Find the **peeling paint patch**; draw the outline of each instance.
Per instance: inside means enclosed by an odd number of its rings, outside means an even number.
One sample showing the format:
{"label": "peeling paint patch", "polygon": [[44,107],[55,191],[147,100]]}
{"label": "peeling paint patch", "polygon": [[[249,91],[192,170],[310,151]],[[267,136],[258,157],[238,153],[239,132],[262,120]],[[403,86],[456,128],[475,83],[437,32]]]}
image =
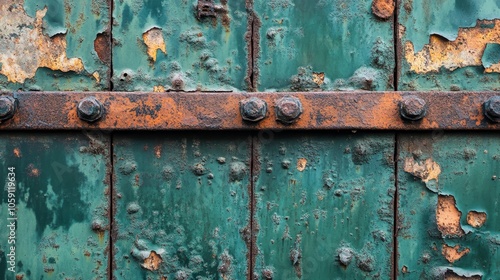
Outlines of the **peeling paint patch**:
{"label": "peeling paint patch", "polygon": [[484,223],[485,223],[487,218],[487,214],[483,212],[470,211],[467,215],[467,223],[472,226],[476,228],[482,227]]}
{"label": "peeling paint patch", "polygon": [[486,73],[490,73],[495,72],[500,73],[500,44],[494,43],[495,44],[490,43],[485,45],[487,46],[486,47],[482,56],[481,61],[484,67],[485,67],[485,71]]}
{"label": "peeling paint patch", "polygon": [[447,280],[481,280],[483,276],[479,275],[471,275],[470,273],[466,275],[461,275],[450,270],[448,270],[444,275],[444,279]]}
{"label": "peeling paint patch", "polygon": [[[405,44],[405,57],[410,65],[410,69],[417,73],[439,72],[440,68],[444,68],[453,71],[459,68],[470,66],[479,66],[483,65],[482,57],[489,43],[496,42],[500,43],[500,20],[478,20],[476,26],[469,28],[459,28],[458,35],[454,42],[438,34],[430,34],[430,43],[426,45],[419,52],[415,53],[413,42],[407,41]],[[485,65],[485,72],[500,72],[500,61],[499,61]]]}
{"label": "peeling paint patch", "polygon": [[151,271],[155,271],[159,269],[161,262],[162,264],[162,260],[161,256],[154,251],[151,251],[149,257],[146,258],[141,266],[146,269]]}
{"label": "peeling paint patch", "polygon": [[441,169],[438,163],[437,163],[431,158],[427,159],[423,162],[417,162],[412,158],[406,158],[404,165],[404,171],[409,173],[419,178],[426,183],[430,181],[430,180],[434,180],[438,181],[438,178],[441,172]]}
{"label": "peeling paint patch", "polygon": [[98,33],[94,42],[94,49],[96,52],[98,56],[101,61],[108,64],[111,62],[111,58],[110,53],[111,53],[110,38],[109,34],[105,33]]}
{"label": "peeling paint patch", "polygon": [[164,86],[158,85],[159,86],[154,86],[153,88],[153,92],[164,92],[166,91]]}
{"label": "peeling paint patch", "polygon": [[453,247],[446,245],[448,244],[443,244],[442,251],[443,256],[447,259],[448,262],[453,263],[457,261],[470,252],[470,248],[460,249],[460,245],[456,245]]}
{"label": "peeling paint patch", "polygon": [[460,237],[465,234],[460,224],[460,220],[462,213],[457,209],[456,204],[455,198],[452,196],[438,195],[438,202],[436,210],[436,219],[438,228],[441,233],[444,237],[449,236]]}
{"label": "peeling paint patch", "polygon": [[297,161],[297,170],[301,172],[305,170],[307,163],[307,159],[303,158],[299,158]]}
{"label": "peeling paint patch", "polygon": [[159,28],[154,27],[143,33],[143,38],[144,42],[148,48],[147,52],[149,57],[154,61],[156,61],[157,57],[157,50],[161,50],[165,55],[166,53],[166,45],[163,36],[162,30]]}
{"label": "peeling paint patch", "polygon": [[388,19],[393,15],[395,8],[395,4],[394,0],[374,0],[372,3],[372,10],[373,14],[382,19]]}
{"label": "peeling paint patch", "polygon": [[80,72],[84,70],[84,66],[81,58],[68,58],[66,52],[66,34],[57,34],[51,37],[44,34],[43,27],[43,21],[48,9],[47,7],[36,12],[36,18],[32,18],[27,15],[22,4],[15,0],[5,0],[0,5],[0,26],[2,26],[0,33],[0,47],[3,51],[0,54],[1,74],[6,76],[9,82],[23,83],[27,79],[34,77],[38,68],[48,68],[52,70],[59,70],[63,72],[70,72],[68,71]]}
{"label": "peeling paint patch", "polygon": [[325,77],[325,74],[322,72],[313,72],[312,74],[313,78],[313,82],[315,83],[319,86],[323,85]]}
{"label": "peeling paint patch", "polygon": [[92,75],[95,79],[97,83],[100,83],[100,76],[99,72],[95,71]]}

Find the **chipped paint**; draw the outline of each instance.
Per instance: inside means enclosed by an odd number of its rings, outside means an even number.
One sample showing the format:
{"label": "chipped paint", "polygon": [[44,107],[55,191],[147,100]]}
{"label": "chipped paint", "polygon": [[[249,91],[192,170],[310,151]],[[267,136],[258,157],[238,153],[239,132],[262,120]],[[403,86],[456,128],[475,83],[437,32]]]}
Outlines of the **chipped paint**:
{"label": "chipped paint", "polygon": [[98,73],[97,71],[92,74],[92,75],[95,79],[97,83],[100,83],[100,76],[99,71]]}
{"label": "chipped paint", "polygon": [[[432,72],[438,72],[442,68],[453,71],[459,68],[470,66],[482,66],[482,60],[483,54],[488,44],[493,42],[500,43],[500,20],[478,20],[476,26],[469,28],[460,28],[456,39],[451,41],[438,34],[431,34],[429,44],[425,45],[422,50],[415,53],[413,43],[409,41],[405,41],[405,58],[410,65],[410,69],[415,72],[421,74]],[[484,70],[487,72],[497,72],[500,68],[499,61],[491,65]]]}
{"label": "chipped paint", "polygon": [[389,19],[393,15],[395,8],[395,1],[393,0],[373,0],[372,5],[372,10],[373,14],[382,19]]}
{"label": "chipped paint", "polygon": [[66,52],[66,34],[59,34],[49,37],[44,33],[43,26],[43,19],[47,13],[48,9],[47,7],[36,12],[36,18],[32,18],[27,15],[22,6],[15,0],[5,0],[0,5],[0,24],[2,25],[0,45],[3,51],[0,54],[1,74],[6,76],[9,82],[22,83],[27,79],[33,78],[38,68],[47,68],[64,72],[74,71],[79,73],[85,69],[81,58],[68,58]]}
{"label": "chipped paint", "polygon": [[312,78],[313,82],[319,86],[320,88],[323,83],[324,83],[325,75],[323,72],[313,72],[312,74]]}
{"label": "chipped paint", "polygon": [[446,259],[448,262],[453,263],[457,261],[470,252],[470,248],[463,248],[462,249],[460,245],[456,245],[453,247],[446,245],[448,244],[443,244],[442,249],[442,254]]}
{"label": "chipped paint", "polygon": [[299,158],[297,161],[297,170],[301,172],[305,170],[307,163],[307,159],[305,158]]}
{"label": "chipped paint", "polygon": [[487,214],[483,212],[471,211],[467,213],[467,223],[473,227],[475,228],[479,228],[483,226],[486,221],[487,217]]}
{"label": "chipped paint", "polygon": [[438,195],[438,204],[436,210],[436,220],[438,229],[443,236],[455,236],[460,237],[465,234],[461,226],[460,221],[462,213],[457,209],[455,199],[453,196]]}
{"label": "chipped paint", "polygon": [[151,271],[155,271],[159,269],[160,267],[160,265],[163,261],[160,255],[155,252],[156,251],[151,251],[149,256],[143,260],[145,261],[140,265],[144,268]]}
{"label": "chipped paint", "polygon": [[432,180],[438,181],[438,178],[441,173],[441,169],[438,163],[437,163],[431,158],[418,162],[414,160],[416,159],[410,158],[406,158],[404,164],[404,171],[409,173],[419,178],[426,183]]}
{"label": "chipped paint", "polygon": [[157,51],[159,50],[163,52],[163,53],[167,55],[166,46],[161,28],[158,28],[154,27],[143,33],[142,38],[143,36],[143,40],[147,47],[147,53],[150,58],[154,61],[156,61],[157,57]]}

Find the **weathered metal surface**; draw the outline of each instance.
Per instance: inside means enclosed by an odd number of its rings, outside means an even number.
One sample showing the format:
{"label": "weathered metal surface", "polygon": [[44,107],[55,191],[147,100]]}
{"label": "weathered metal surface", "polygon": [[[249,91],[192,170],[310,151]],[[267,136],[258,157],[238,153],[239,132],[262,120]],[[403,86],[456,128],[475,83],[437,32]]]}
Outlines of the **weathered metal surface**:
{"label": "weathered metal surface", "polygon": [[499,215],[497,207],[500,182],[498,178],[500,171],[500,148],[498,144],[499,133],[461,133],[440,131],[435,133],[403,134],[398,137],[398,190],[399,194],[398,221],[398,274],[400,279],[495,279],[500,273],[498,265],[500,237]]}
{"label": "weathered metal surface", "polygon": [[[15,93],[19,103],[19,108],[13,118],[0,123],[0,129],[82,129],[131,130],[147,130],[162,129],[166,130],[197,129],[219,130],[226,129],[369,129],[389,130],[475,129],[492,130],[499,130],[499,124],[488,120],[484,115],[484,104],[491,96],[496,96],[495,92],[359,92],[280,93],[193,93],[173,92],[165,93],[131,93],[101,92],[85,93],[81,92],[63,93]],[[419,121],[404,121],[400,115],[400,103],[405,96],[418,96],[426,102],[427,112],[424,118]],[[245,121],[241,114],[240,103],[250,97],[257,97],[266,102],[268,107],[267,116],[257,123]],[[80,101],[90,95],[103,104],[104,110],[102,118],[93,123],[87,123],[78,117],[77,106]],[[277,107],[282,99],[288,96],[296,97],[301,102],[302,112],[297,119],[292,119],[291,124],[284,120],[279,121],[279,114],[294,116],[293,108],[301,111],[299,107],[284,102],[282,110]]]}
{"label": "weathered metal surface", "polygon": [[0,179],[3,185],[0,196],[0,279],[83,279],[107,279],[109,274],[109,225],[110,149],[109,137],[99,134],[77,132],[79,133],[26,133],[22,132],[12,133],[0,133]]}
{"label": "weathered metal surface", "polygon": [[326,0],[300,1],[287,0],[254,0],[255,15],[254,40],[259,43],[253,49],[255,59],[254,72],[255,83],[259,91],[305,91],[362,89],[367,90],[393,90],[393,75],[395,63],[393,35],[393,22],[394,0],[364,0],[348,1]]}
{"label": "weathered metal surface", "polygon": [[395,183],[394,170],[394,134],[347,134],[333,135],[324,133],[292,134],[281,132],[256,138],[254,153],[254,192],[256,203],[254,230],[256,237],[256,256],[254,262],[254,279],[389,279],[391,275],[391,260],[393,249],[393,219]]}
{"label": "weathered metal surface", "polygon": [[226,134],[216,136],[206,133],[201,139],[193,134],[154,134],[139,136],[132,134],[119,134],[114,137],[114,176],[115,180],[114,197],[114,278],[119,279],[245,279],[249,272],[248,261],[251,243],[251,232],[250,215],[251,207],[250,166],[251,137]]}
{"label": "weathered metal surface", "polygon": [[500,23],[498,16],[500,9],[496,0],[474,1],[457,1],[453,0],[435,1],[422,1],[402,0],[399,6],[398,27],[400,49],[399,53],[400,67],[400,78],[398,84],[398,90],[498,90],[500,86],[499,80],[500,66],[500,54],[498,50],[500,42]]}
{"label": "weathered metal surface", "polygon": [[250,73],[247,73],[248,55],[246,36],[248,19],[245,1],[177,1],[163,0],[153,1],[115,0],[113,14],[115,25],[113,29],[113,82],[115,90],[126,91],[156,91],[161,92],[173,90],[193,91],[197,90],[212,91],[243,91],[250,88],[249,79]]}
{"label": "weathered metal surface", "polygon": [[109,74],[111,59],[109,32],[110,34],[110,6],[107,0],[88,0],[75,2],[59,0],[2,0],[0,4],[0,50],[0,90],[27,90],[35,91],[66,90],[104,90],[109,88]]}

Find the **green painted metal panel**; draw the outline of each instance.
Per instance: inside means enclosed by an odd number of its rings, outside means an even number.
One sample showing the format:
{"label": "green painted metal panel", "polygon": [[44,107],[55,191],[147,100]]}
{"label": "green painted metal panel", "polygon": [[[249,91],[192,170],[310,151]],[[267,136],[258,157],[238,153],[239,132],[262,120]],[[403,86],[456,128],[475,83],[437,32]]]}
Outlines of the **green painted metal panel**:
{"label": "green painted metal panel", "polygon": [[109,88],[109,75],[111,59],[110,50],[110,6],[107,0],[90,0],[78,1],[56,0],[6,0],[0,3],[0,46],[2,50],[0,54],[0,90],[16,90],[45,91],[104,90]]}
{"label": "green painted metal panel", "polygon": [[398,89],[403,90],[495,90],[500,89],[499,78],[500,67],[499,69],[500,56],[494,51],[499,43],[500,27],[500,22],[497,18],[500,11],[499,2],[495,0],[473,1],[458,1],[454,0],[434,1],[424,1],[402,0],[399,6],[399,41],[401,46],[399,57],[400,62]]}
{"label": "green painted metal panel", "polygon": [[115,212],[114,217],[115,232],[113,253],[115,266],[114,275],[117,279],[245,279],[248,272],[248,260],[250,236],[250,152],[251,138],[227,134],[216,136],[208,134],[202,137],[192,134],[171,133],[173,134],[155,134],[142,136],[119,134],[114,139]]}
{"label": "green painted metal panel", "polygon": [[[499,274],[500,215],[498,211],[500,160],[499,133],[458,133],[444,132],[433,133],[406,134],[398,137],[399,158],[398,163],[398,190],[399,194],[398,221],[398,273],[400,279],[495,279]],[[452,278],[456,275],[469,278]]]}
{"label": "green painted metal panel", "polygon": [[393,90],[393,75],[395,62],[392,18],[384,20],[372,15],[372,0],[341,1],[335,0],[296,1],[292,0],[255,0],[254,7],[257,18],[259,50],[254,50],[257,56],[255,68],[259,91],[276,91],[348,90],[355,89],[378,90]]}
{"label": "green painted metal panel", "polygon": [[3,187],[0,196],[0,279],[106,279],[108,274],[109,246],[109,215],[110,145],[109,138],[103,135],[78,133],[1,133],[0,138],[0,174]]}
{"label": "green painted metal panel", "polygon": [[[121,0],[114,1],[113,56],[113,67],[114,73],[112,79],[115,90],[130,91],[157,91],[180,90],[193,91],[197,90],[208,91],[242,91],[248,88],[246,80],[248,59],[247,42],[245,38],[248,18],[245,1],[173,1],[167,0],[145,1]],[[213,12],[213,16],[198,16],[198,2],[213,2],[213,9],[207,9]]]}
{"label": "green painted metal panel", "polygon": [[271,138],[263,134],[256,141],[254,169],[255,177],[254,182],[255,205],[256,256],[254,260],[254,276],[261,279],[291,279],[389,279],[391,275],[391,258],[393,250],[393,205],[395,188],[394,167],[394,134],[339,134],[335,135],[324,133],[290,134],[282,132],[274,134]]}

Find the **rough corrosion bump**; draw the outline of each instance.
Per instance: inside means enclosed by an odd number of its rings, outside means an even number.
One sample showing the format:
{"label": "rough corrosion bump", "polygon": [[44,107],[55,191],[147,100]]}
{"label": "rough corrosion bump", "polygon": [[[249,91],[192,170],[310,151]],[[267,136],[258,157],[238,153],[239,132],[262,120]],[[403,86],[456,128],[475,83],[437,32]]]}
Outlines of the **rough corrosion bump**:
{"label": "rough corrosion bump", "polygon": [[374,0],[372,3],[372,10],[373,14],[380,18],[385,20],[390,18],[393,14],[395,9],[395,1],[393,0]]}
{"label": "rough corrosion bump", "polygon": [[494,96],[487,100],[484,104],[484,113],[487,118],[494,122],[500,123],[500,96]]}
{"label": "rough corrosion bump", "polygon": [[12,97],[8,96],[1,96],[0,99],[0,122],[3,121],[7,120],[13,117],[17,109],[17,100]]}
{"label": "rough corrosion bump", "polygon": [[291,124],[295,122],[299,117],[301,115],[303,110],[302,105],[299,99],[295,97],[290,96],[286,96],[281,98],[276,101],[276,115],[278,121],[284,124]]}
{"label": "rough corrosion bump", "polygon": [[78,116],[81,120],[89,122],[94,122],[100,119],[103,115],[104,109],[102,103],[98,101],[95,97],[86,97],[78,104],[77,111]]}
{"label": "rough corrosion bump", "polygon": [[242,119],[246,121],[253,122],[257,122],[265,118],[267,113],[267,104],[264,100],[255,97],[251,97],[240,101],[240,111]]}
{"label": "rough corrosion bump", "polygon": [[410,96],[405,96],[402,100],[399,105],[400,109],[400,114],[403,119],[413,121],[421,120],[425,116],[427,112],[427,106],[425,101],[417,96],[412,95]]}

